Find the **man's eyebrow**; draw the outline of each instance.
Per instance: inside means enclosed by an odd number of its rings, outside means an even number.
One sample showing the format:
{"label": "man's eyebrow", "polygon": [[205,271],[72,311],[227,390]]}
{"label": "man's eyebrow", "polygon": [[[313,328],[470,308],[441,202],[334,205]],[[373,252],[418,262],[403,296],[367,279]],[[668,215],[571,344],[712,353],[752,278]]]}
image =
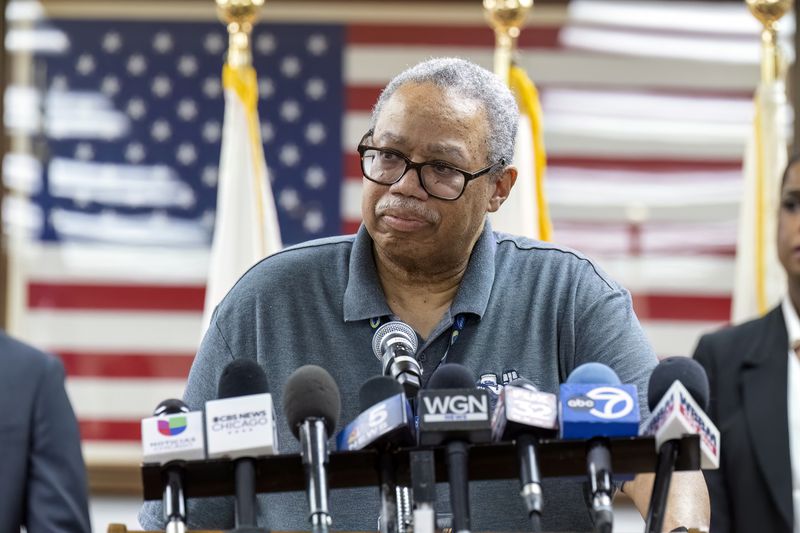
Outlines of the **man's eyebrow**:
{"label": "man's eyebrow", "polygon": [[[432,143],[425,146],[426,152],[433,154],[441,154],[445,156],[450,156],[462,160],[467,159],[467,154],[459,147],[451,145],[439,143]],[[407,138],[390,132],[384,132],[378,137],[373,137],[373,141],[376,142],[380,141],[382,142],[404,146],[407,142]]]}

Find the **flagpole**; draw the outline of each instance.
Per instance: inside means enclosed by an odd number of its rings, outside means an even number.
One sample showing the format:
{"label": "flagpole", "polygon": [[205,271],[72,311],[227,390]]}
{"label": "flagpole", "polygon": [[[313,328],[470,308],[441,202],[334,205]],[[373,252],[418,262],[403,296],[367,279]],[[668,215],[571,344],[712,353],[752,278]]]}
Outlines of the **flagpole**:
{"label": "flagpole", "polygon": [[494,29],[496,41],[494,56],[494,72],[502,80],[508,84],[511,61],[516,51],[517,41],[528,13],[532,7],[534,0],[483,0],[485,15],[490,25]]}
{"label": "flagpole", "polygon": [[263,147],[258,109],[258,83],[251,50],[251,37],[253,26],[266,0],[216,0],[218,17],[226,24],[229,35],[229,46],[222,70],[222,85],[225,97],[225,108],[221,146],[215,223],[210,255],[203,324],[207,327],[214,309],[241,276],[255,263],[282,248],[278,218],[270,185]]}
{"label": "flagpole", "polygon": [[235,69],[252,66],[252,56],[250,44],[250,37],[254,23],[258,17],[260,9],[264,6],[264,0],[216,0],[218,17],[226,24],[229,35],[229,46],[226,63]]}
{"label": "flagpole", "polygon": [[750,12],[763,26],[761,34],[761,80],[766,83],[773,82],[780,79],[784,67],[780,58],[777,43],[777,22],[792,8],[793,0],[745,0]]}
{"label": "flagpole", "polygon": [[[763,129],[764,116],[761,101],[765,96],[758,91],[756,96],[755,135],[755,225],[754,259],[755,263],[755,303],[759,315],[765,314],[770,304],[767,286],[768,264],[771,260],[767,250],[771,248],[768,239],[775,239],[767,229],[772,227],[766,217],[777,216],[768,208],[774,204],[772,181],[777,180],[783,169],[772,168],[766,154],[772,147],[766,146],[764,141],[771,134]],[[745,0],[750,12],[762,24],[761,41],[761,86],[765,88],[782,81],[785,68],[777,44],[777,23],[792,7],[793,0]]]}

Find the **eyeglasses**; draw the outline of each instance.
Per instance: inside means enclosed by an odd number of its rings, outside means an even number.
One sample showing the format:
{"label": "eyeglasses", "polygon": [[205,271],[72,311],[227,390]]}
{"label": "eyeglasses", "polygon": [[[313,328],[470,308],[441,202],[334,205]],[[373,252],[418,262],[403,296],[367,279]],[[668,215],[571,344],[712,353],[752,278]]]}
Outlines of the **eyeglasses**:
{"label": "eyeglasses", "polygon": [[365,140],[373,134],[371,130],[362,137],[357,149],[360,155],[362,172],[364,177],[373,182],[388,186],[400,181],[410,168],[416,171],[421,185],[428,195],[443,200],[451,201],[456,200],[464,193],[467,183],[489,173],[498,166],[505,166],[505,159],[501,159],[497,162],[474,173],[463,170],[444,162],[432,161],[417,163],[412,161],[404,154],[396,150],[385,148],[378,148],[364,144]]}

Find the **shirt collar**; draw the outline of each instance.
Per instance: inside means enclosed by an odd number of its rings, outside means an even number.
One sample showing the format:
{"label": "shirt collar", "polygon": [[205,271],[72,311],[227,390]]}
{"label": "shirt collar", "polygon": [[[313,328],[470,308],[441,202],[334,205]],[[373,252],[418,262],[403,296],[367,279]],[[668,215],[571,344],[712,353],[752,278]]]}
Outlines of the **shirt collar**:
{"label": "shirt collar", "polygon": [[[373,241],[362,223],[355,237],[349,261],[349,275],[343,301],[344,320],[348,322],[392,315],[386,300],[378,276],[372,249]],[[490,224],[487,219],[484,224],[484,228],[474,247],[465,273],[450,309],[452,317],[464,313],[472,313],[481,318],[487,308],[494,278],[496,244]]]}
{"label": "shirt collar", "polygon": [[786,326],[788,337],[788,343],[790,350],[794,350],[800,343],[800,319],[788,295],[782,300],[782,310]]}

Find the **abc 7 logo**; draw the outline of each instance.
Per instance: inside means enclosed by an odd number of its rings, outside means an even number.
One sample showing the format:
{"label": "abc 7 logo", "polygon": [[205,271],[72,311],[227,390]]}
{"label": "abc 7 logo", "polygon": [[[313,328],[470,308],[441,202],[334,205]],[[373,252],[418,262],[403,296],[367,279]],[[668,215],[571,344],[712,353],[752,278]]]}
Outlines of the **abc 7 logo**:
{"label": "abc 7 logo", "polygon": [[634,409],[634,400],[628,393],[623,390],[612,387],[598,387],[590,391],[584,396],[578,396],[570,398],[566,404],[571,408],[579,410],[586,410],[596,417],[607,419],[616,419],[621,418],[629,414]]}

